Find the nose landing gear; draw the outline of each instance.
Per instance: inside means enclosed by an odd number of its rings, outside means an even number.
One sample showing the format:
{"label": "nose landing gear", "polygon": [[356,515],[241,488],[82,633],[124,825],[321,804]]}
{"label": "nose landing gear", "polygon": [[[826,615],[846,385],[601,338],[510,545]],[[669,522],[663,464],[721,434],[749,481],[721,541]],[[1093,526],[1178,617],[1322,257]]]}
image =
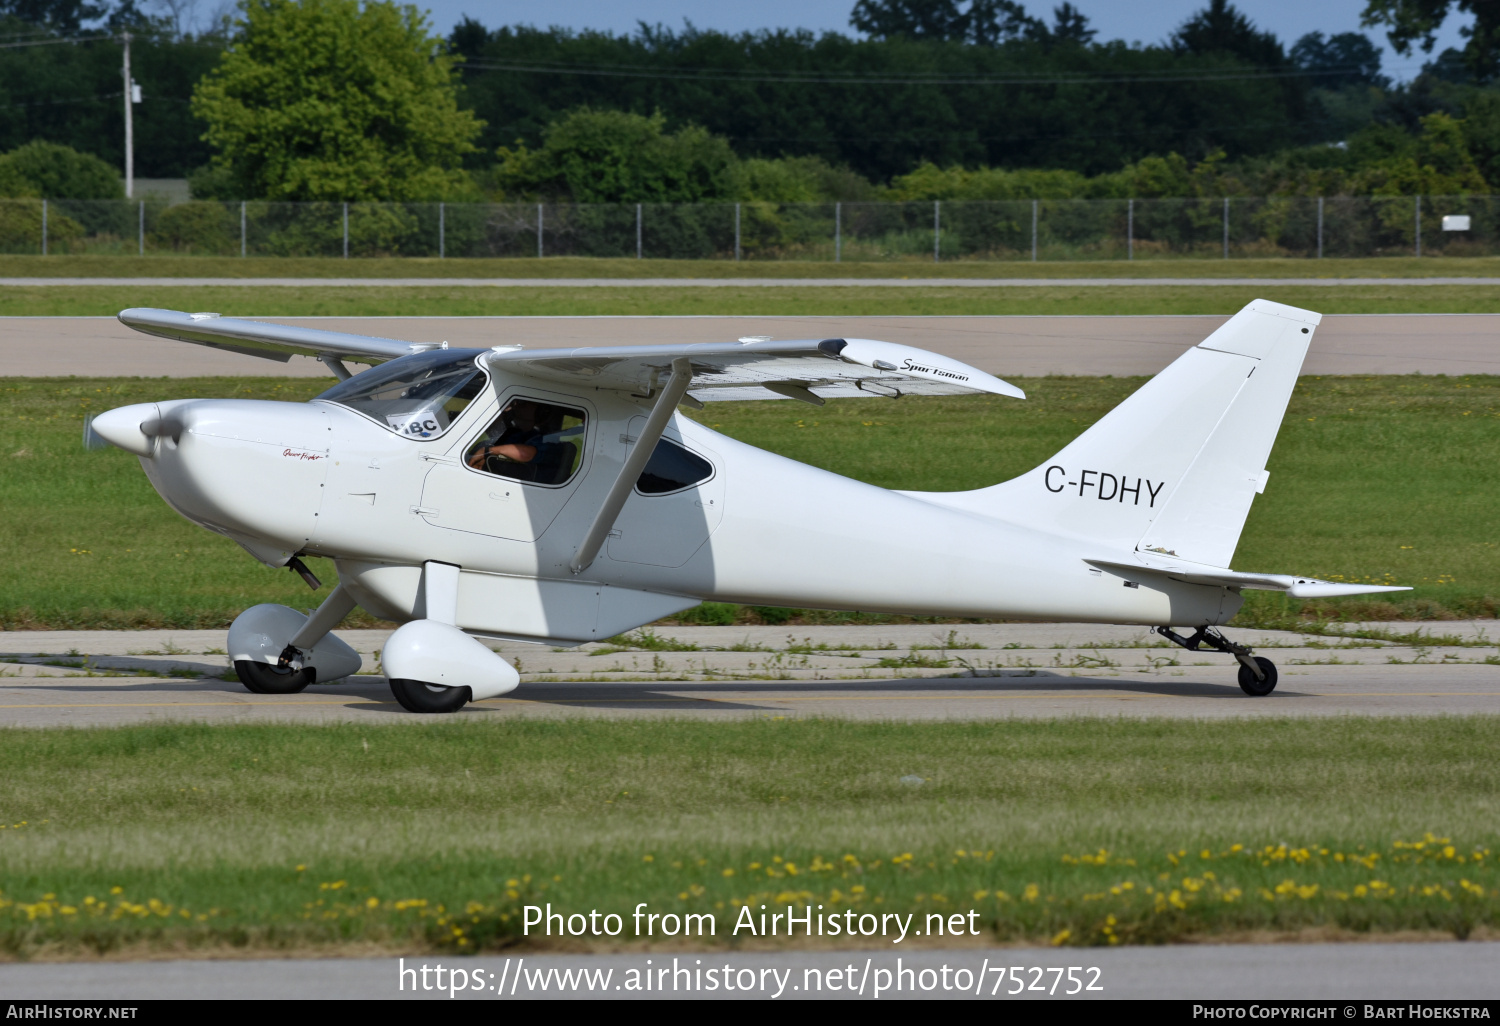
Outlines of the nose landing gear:
{"label": "nose landing gear", "polygon": [[303,691],[307,686],[316,682],[316,669],[310,666],[297,669],[287,666],[274,666],[246,659],[234,661],[234,671],[247,690],[257,694],[294,694]]}
{"label": "nose landing gear", "polygon": [[1192,635],[1184,636],[1177,633],[1168,626],[1154,627],[1154,632],[1188,651],[1198,651],[1201,644],[1205,644],[1216,650],[1232,654],[1240,664],[1238,679],[1240,687],[1248,696],[1261,697],[1271,694],[1277,684],[1278,674],[1274,662],[1263,657],[1253,656],[1251,648],[1229,641],[1216,628],[1204,626],[1197,628]]}
{"label": "nose landing gear", "polygon": [[314,683],[329,683],[357,672],[362,665],[358,653],[329,632],[355,608],[355,602],[341,585],[309,616],[285,606],[263,603],[242,612],[231,625],[227,644],[236,675],[249,691],[259,694],[294,694]]}

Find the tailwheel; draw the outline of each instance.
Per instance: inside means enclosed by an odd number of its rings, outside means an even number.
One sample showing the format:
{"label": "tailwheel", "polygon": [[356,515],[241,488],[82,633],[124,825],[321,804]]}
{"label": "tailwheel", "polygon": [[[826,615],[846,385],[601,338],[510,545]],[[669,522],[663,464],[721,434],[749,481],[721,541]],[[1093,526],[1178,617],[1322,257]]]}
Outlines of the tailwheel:
{"label": "tailwheel", "polygon": [[1238,681],[1241,688],[1247,695],[1258,697],[1269,695],[1274,689],[1278,680],[1277,669],[1272,661],[1263,657],[1252,657],[1263,675],[1263,679],[1258,679],[1254,671],[1247,665],[1241,664],[1238,674]]}
{"label": "tailwheel", "polygon": [[296,669],[271,665],[252,660],[235,660],[234,667],[236,675],[248,690],[257,694],[291,694],[303,691],[307,686],[316,682],[316,670],[312,667]]}
{"label": "tailwheel", "polygon": [[1202,644],[1234,656],[1239,663],[1238,682],[1242,690],[1248,695],[1255,697],[1263,697],[1271,694],[1277,684],[1278,675],[1274,663],[1263,657],[1253,656],[1251,648],[1228,640],[1217,630],[1210,626],[1200,626],[1189,636],[1180,635],[1167,625],[1154,628],[1155,633],[1186,650],[1196,652]]}
{"label": "tailwheel", "polygon": [[416,713],[450,713],[458,711],[472,699],[472,690],[466,686],[441,686],[421,681],[405,679],[390,679],[389,683],[396,699],[407,710]]}

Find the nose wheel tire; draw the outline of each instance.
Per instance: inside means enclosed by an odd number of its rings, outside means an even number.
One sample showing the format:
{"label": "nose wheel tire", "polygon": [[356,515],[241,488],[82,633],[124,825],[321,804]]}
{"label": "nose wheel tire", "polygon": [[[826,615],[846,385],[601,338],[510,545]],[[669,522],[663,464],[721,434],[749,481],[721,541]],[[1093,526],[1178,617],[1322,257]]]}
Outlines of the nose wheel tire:
{"label": "nose wheel tire", "polygon": [[311,667],[298,670],[286,669],[252,660],[237,660],[234,664],[235,674],[248,690],[257,694],[294,694],[302,691],[316,680],[316,670]]}
{"label": "nose wheel tire", "polygon": [[1258,680],[1250,668],[1242,664],[1239,669],[1238,678],[1239,685],[1246,694],[1255,697],[1262,697],[1270,694],[1277,684],[1278,674],[1274,663],[1267,658],[1255,656],[1254,660],[1265,675],[1264,680]]}
{"label": "nose wheel tire", "polygon": [[450,713],[459,711],[473,698],[470,687],[446,687],[408,679],[391,679],[389,683],[396,699],[407,710],[416,713]]}

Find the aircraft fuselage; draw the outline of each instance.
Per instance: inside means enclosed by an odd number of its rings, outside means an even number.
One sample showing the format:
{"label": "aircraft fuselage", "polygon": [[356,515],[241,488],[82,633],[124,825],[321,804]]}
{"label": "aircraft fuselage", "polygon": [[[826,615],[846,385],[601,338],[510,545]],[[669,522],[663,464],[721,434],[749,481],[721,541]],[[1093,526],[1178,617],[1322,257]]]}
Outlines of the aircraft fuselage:
{"label": "aircraft fuselage", "polygon": [[[334,402],[293,403],[211,399],[143,405],[142,420],[154,415],[171,424],[141,461],[154,487],[182,516],[235,540],[271,566],[299,553],[332,558],[352,595],[373,614],[401,622],[422,617],[421,565],[430,560],[461,566],[457,626],[481,635],[563,643],[602,639],[704,601],[944,616],[1187,625],[1224,623],[1240,608],[1238,591],[1144,576],[1136,581],[1082,561],[1079,541],[983,515],[862,483],[757,449],[676,414],[664,436],[712,464],[708,478],[667,494],[631,494],[596,560],[577,575],[568,566],[650,409],[616,392],[551,391],[524,380],[496,380],[443,434],[414,439]],[[506,402],[518,396],[585,410],[581,463],[566,484],[542,485],[495,476],[468,464],[464,453]],[[1087,556],[1117,560],[1129,554],[1099,551]]]}

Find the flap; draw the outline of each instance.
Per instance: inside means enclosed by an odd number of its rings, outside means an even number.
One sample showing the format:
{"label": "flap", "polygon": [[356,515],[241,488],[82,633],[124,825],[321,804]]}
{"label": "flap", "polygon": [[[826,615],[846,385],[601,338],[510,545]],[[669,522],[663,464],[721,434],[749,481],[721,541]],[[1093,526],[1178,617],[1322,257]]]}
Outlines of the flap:
{"label": "flap", "polygon": [[771,390],[769,384],[794,385],[820,399],[871,396],[993,394],[1024,398],[1024,391],[983,371],[943,356],[905,346],[861,338],[787,341],[753,340],[734,343],[709,343],[680,346],[634,346],[533,350],[502,346],[482,358],[491,369],[535,379],[650,395],[668,380],[674,358],[689,357],[694,371],[689,394],[700,401],[786,398],[797,389]]}
{"label": "flap", "polygon": [[123,324],[144,333],[283,362],[295,355],[338,358],[360,363],[375,364],[435,347],[432,343],[418,343],[218,316],[211,313],[193,313],[147,308],[133,308],[122,311],[117,317]]}

